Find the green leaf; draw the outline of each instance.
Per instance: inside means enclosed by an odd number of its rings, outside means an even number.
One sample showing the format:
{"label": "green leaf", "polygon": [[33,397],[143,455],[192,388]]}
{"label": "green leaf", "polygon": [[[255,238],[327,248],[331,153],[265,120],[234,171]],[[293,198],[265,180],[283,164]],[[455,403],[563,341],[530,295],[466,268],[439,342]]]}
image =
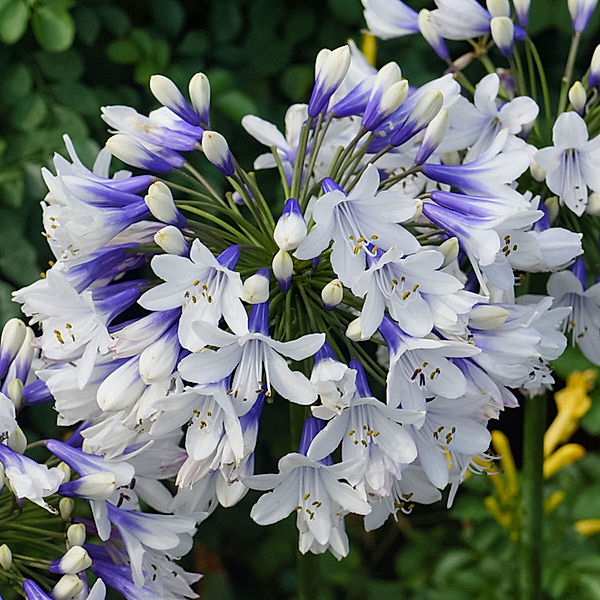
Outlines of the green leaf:
{"label": "green leaf", "polygon": [[99,34],[101,27],[100,19],[93,10],[86,6],[80,6],[75,9],[74,16],[77,36],[82,42],[88,46],[92,46],[95,42]]}
{"label": "green leaf", "polygon": [[0,101],[4,104],[10,105],[16,102],[23,97],[30,93],[32,86],[32,78],[29,69],[20,63],[9,66],[3,74],[2,94],[0,94]]}
{"label": "green leaf", "polygon": [[44,96],[39,93],[34,93],[27,96],[15,107],[11,117],[12,124],[18,129],[24,131],[31,131],[37,128],[44,120],[47,114],[47,105]]}
{"label": "green leaf", "polygon": [[60,82],[52,86],[51,89],[58,103],[62,104],[71,108],[79,115],[89,115],[95,119],[98,113],[99,104],[97,96],[89,87],[78,82]]}
{"label": "green leaf", "polygon": [[586,358],[578,347],[568,346],[560,357],[552,362],[554,370],[558,375],[564,379],[572,372],[576,370],[580,371],[589,369],[593,369],[599,371],[598,367]]}
{"label": "green leaf", "polygon": [[239,3],[229,0],[223,0],[214,4],[211,16],[211,26],[215,39],[220,42],[231,41],[242,30],[243,22]]}
{"label": "green leaf", "polygon": [[75,24],[73,19],[69,13],[63,9],[55,9],[50,6],[39,6],[34,11],[32,18],[32,26],[34,34],[37,40],[44,49],[51,52],[60,52],[65,50],[72,45],[75,33]]}
{"label": "green leaf", "polygon": [[583,574],[576,579],[577,584],[580,589],[581,593],[576,596],[582,600],[600,600],[600,580],[597,574],[593,575]]}
{"label": "green leaf", "polygon": [[144,86],[147,86],[149,82],[151,76],[157,73],[158,69],[153,61],[143,61],[137,65],[134,71],[134,78],[137,83]]}
{"label": "green leaf", "polygon": [[26,30],[30,14],[30,10],[28,4],[22,0],[11,0],[0,9],[0,40],[7,44],[14,44],[22,37]]}
{"label": "green leaf", "polygon": [[172,36],[178,35],[182,28],[185,20],[185,12],[180,3],[176,0],[154,0],[152,6],[152,10],[156,25],[168,34]]}
{"label": "green leaf", "polygon": [[203,56],[209,48],[209,39],[206,32],[197,30],[193,30],[186,33],[183,38],[177,49],[179,53],[186,55]]}
{"label": "green leaf", "polygon": [[295,101],[299,101],[307,96],[314,81],[314,73],[312,65],[294,65],[284,71],[281,77],[281,87],[289,98]]}
{"label": "green leaf", "polygon": [[11,295],[14,290],[14,287],[5,282],[0,281],[0,322],[3,323],[13,317],[22,317],[22,315],[18,304],[12,302]]}
{"label": "green leaf", "polygon": [[[56,104],[52,106],[52,108],[56,121],[57,126],[60,132],[69,134],[72,138],[85,137],[88,135],[88,128],[85,122],[78,112],[67,107]],[[58,137],[60,140],[60,135]]]}
{"label": "green leaf", "polygon": [[[599,387],[590,394],[591,402],[591,406],[588,412],[584,416],[581,421],[582,428],[587,432],[593,435],[600,435],[600,387]],[[600,386],[600,380],[596,383]]]}
{"label": "green leaf", "polygon": [[107,57],[113,62],[117,64],[135,64],[141,57],[141,53],[137,45],[132,40],[117,40],[112,42],[107,46],[106,51]]}
{"label": "green leaf", "polygon": [[328,0],[327,5],[336,18],[343,22],[359,26],[362,24],[363,14],[363,8],[361,4],[358,0],[351,1],[347,0]]}
{"label": "green leaf", "polygon": [[[10,168],[0,171],[0,204],[8,207],[19,208],[22,204],[24,187],[22,175],[19,168]],[[1,221],[3,224],[3,229],[7,228],[7,221]]]}
{"label": "green leaf", "polygon": [[144,56],[151,56],[153,51],[154,39],[147,30],[137,28],[131,31],[131,39],[138,47],[141,52]]}
{"label": "green leaf", "polygon": [[54,53],[39,51],[35,56],[43,73],[48,79],[56,81],[73,81],[79,79],[84,71],[84,63],[82,57],[74,49],[70,49],[63,52],[58,56]]}
{"label": "green leaf", "polygon": [[131,29],[131,22],[129,17],[125,11],[121,8],[113,5],[103,5],[96,7],[96,13],[99,15],[107,29],[116,36],[123,36]]}
{"label": "green leaf", "polygon": [[581,491],[575,502],[573,509],[573,515],[575,520],[594,518],[597,518],[600,514],[600,485],[590,485]]}
{"label": "green leaf", "polygon": [[237,90],[231,90],[217,96],[214,100],[214,106],[235,121],[239,121],[244,116],[248,114],[256,114],[258,110],[256,105],[251,97],[245,93]]}

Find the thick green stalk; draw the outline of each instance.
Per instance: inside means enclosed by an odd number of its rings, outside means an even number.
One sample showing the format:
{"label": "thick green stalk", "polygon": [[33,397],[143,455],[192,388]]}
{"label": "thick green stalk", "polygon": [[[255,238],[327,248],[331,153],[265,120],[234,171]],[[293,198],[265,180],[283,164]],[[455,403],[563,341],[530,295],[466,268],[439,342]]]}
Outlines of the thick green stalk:
{"label": "thick green stalk", "polygon": [[564,112],[567,105],[568,95],[568,91],[571,83],[575,61],[581,36],[581,32],[575,32],[572,38],[564,74],[562,78],[560,95],[557,113],[557,116]]}
{"label": "thick green stalk", "polygon": [[319,600],[320,563],[320,555],[314,554],[309,552],[303,555],[298,552],[297,563],[298,587],[298,600]]}
{"label": "thick green stalk", "polygon": [[521,486],[522,492],[520,571],[520,600],[542,600],[542,559],[543,537],[543,439],[546,421],[546,411],[547,399],[546,394],[525,398],[524,418],[523,455],[522,482]]}

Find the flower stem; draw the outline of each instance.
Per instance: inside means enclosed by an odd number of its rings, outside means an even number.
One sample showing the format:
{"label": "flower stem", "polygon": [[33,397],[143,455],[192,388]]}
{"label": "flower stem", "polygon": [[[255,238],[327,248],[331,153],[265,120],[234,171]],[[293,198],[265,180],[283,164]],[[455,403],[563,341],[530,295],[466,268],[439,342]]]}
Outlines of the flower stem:
{"label": "flower stem", "polygon": [[298,551],[297,562],[298,588],[298,600],[316,600],[319,598],[320,568],[320,555],[309,552],[303,555]]}
{"label": "flower stem", "polygon": [[522,500],[521,533],[520,543],[521,547],[520,596],[521,600],[542,600],[542,561],[543,535],[543,438],[545,427],[545,422],[547,398],[545,393],[539,395],[530,397],[525,400],[524,415],[523,459],[522,478]]}
{"label": "flower stem", "polygon": [[575,61],[581,37],[581,32],[575,32],[572,38],[564,74],[562,78],[560,95],[557,113],[557,116],[564,112],[567,105],[568,95],[568,91],[571,83]]}

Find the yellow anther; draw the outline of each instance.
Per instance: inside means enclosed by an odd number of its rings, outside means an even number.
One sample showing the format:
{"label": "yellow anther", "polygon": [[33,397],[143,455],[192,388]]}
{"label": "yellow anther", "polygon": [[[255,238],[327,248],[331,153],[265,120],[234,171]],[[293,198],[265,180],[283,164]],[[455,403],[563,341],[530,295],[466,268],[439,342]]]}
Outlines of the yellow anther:
{"label": "yellow anther", "polygon": [[407,291],[402,294],[402,300],[405,300],[410,296],[411,292],[409,291]]}
{"label": "yellow anther", "polygon": [[304,501],[308,500],[308,498],[309,498],[311,494],[310,493],[306,493],[303,497]]}
{"label": "yellow anther", "polygon": [[583,536],[587,537],[591,536],[596,535],[600,532],[600,519],[596,518],[597,519],[591,519],[579,520],[574,524],[574,528],[577,532]]}
{"label": "yellow anther", "polygon": [[586,452],[584,447],[579,444],[573,443],[563,445],[544,460],[543,469],[544,478],[549,478],[559,470],[579,460],[585,456]]}

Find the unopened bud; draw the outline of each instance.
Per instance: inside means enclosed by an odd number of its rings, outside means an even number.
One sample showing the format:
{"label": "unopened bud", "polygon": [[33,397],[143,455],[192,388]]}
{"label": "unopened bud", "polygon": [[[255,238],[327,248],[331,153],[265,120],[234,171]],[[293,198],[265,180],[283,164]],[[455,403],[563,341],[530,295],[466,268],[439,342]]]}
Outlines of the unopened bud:
{"label": "unopened bud", "polygon": [[263,268],[256,273],[245,280],[243,286],[243,291],[242,300],[250,304],[256,304],[266,302],[269,298],[269,269]]}
{"label": "unopened bud", "polygon": [[189,94],[193,107],[200,117],[200,124],[204,126],[208,126],[210,121],[210,100],[211,92],[209,80],[204,73],[199,72],[192,77],[189,83]]}
{"label": "unopened bud", "polygon": [[496,329],[505,323],[510,314],[507,310],[499,306],[493,305],[479,304],[474,307],[469,314],[469,326],[476,329],[485,330]]}
{"label": "unopened bud", "polygon": [[187,221],[176,207],[171,191],[167,185],[161,181],[156,181],[149,186],[148,192],[144,199],[145,202],[153,216],[162,222],[180,227],[185,227]]}
{"label": "unopened bud", "polygon": [[585,109],[586,101],[587,97],[585,89],[580,81],[575,81],[571,87],[568,92],[568,98],[573,108],[579,115],[583,116]]}
{"label": "unopened bud", "polygon": [[272,264],[272,270],[278,282],[280,288],[282,292],[287,292],[290,288],[293,271],[293,262],[287,251],[279,250],[275,255]]}
{"label": "unopened bud", "polygon": [[424,127],[432,121],[442,108],[444,100],[444,97],[441,91],[437,90],[433,90],[426,93],[418,100],[409,117],[409,120],[416,123],[418,128]]}
{"label": "unopened bud", "polygon": [[588,203],[586,207],[585,212],[593,216],[600,216],[600,193],[592,192],[588,197]]}
{"label": "unopened bud", "polygon": [[69,520],[73,512],[74,506],[74,501],[72,498],[64,497],[59,501],[59,511],[61,518],[65,521]]}
{"label": "unopened bud", "polygon": [[590,67],[590,72],[588,80],[588,85],[590,88],[597,87],[600,83],[600,44],[595,49],[592,56]]}
{"label": "unopened bud", "polygon": [[546,176],[546,172],[533,158],[530,162],[530,172],[532,176],[536,181],[541,182],[545,180]]}
{"label": "unopened bud", "polygon": [[205,131],[202,137],[202,149],[207,159],[223,174],[228,177],[232,176],[235,171],[233,160],[229,147],[225,138],[220,133],[213,131]]}
{"label": "unopened bud", "polygon": [[0,339],[0,379],[5,376],[9,366],[19,350],[25,338],[27,327],[20,319],[12,318],[4,325]]}
{"label": "unopened bud", "polygon": [[557,196],[552,196],[547,198],[544,202],[546,208],[548,213],[548,217],[551,223],[555,221],[559,213],[560,207],[559,201]]}
{"label": "unopened bud", "polygon": [[490,26],[492,37],[496,45],[505,57],[510,58],[513,54],[514,25],[511,19],[506,16],[499,16],[491,18]]}
{"label": "unopened bud", "polygon": [[72,600],[83,590],[84,584],[82,580],[75,575],[69,574],[63,576],[54,587],[52,591],[52,597],[56,600]]}
{"label": "unopened bud", "polygon": [[[160,173],[168,173],[172,171],[173,166],[166,161],[143,146],[127,134],[117,134],[110,137],[106,143],[106,147],[113,155],[129,165],[143,169]],[[182,160],[181,165],[175,165],[180,167],[186,162]]]}
{"label": "unopened bud", "polygon": [[515,10],[519,24],[523,27],[527,27],[529,22],[529,12],[531,0],[513,0]]}
{"label": "unopened bud", "polygon": [[317,56],[315,64],[315,81],[308,107],[308,116],[314,117],[323,111],[327,109],[330,98],[337,89],[344,78],[349,68],[351,55],[349,47],[346,45],[332,51],[325,49],[321,50]]}
{"label": "unopened bud", "polygon": [[598,0],[568,0],[567,3],[571,17],[573,30],[578,33],[580,33],[584,31],[595,8]]}
{"label": "unopened bud", "polygon": [[76,574],[87,569],[92,565],[92,561],[85,549],[78,545],[75,545],[66,552],[61,559],[53,562],[50,566],[50,571],[57,574]]}
{"label": "unopened bud", "polygon": [[380,69],[375,78],[366,107],[363,114],[362,126],[366,129],[371,131],[376,127],[395,110],[406,98],[408,91],[408,83],[402,84],[401,77],[401,71],[396,62],[390,62]]}
{"label": "unopened bud", "polygon": [[445,152],[441,155],[442,164],[447,165],[457,165],[461,164],[462,160],[460,155],[458,151],[451,151]]}
{"label": "unopened bud", "polygon": [[441,268],[447,267],[451,263],[458,257],[460,246],[457,237],[451,237],[443,242],[437,249],[444,255],[444,260]]}
{"label": "unopened bud", "polygon": [[508,0],[486,0],[486,5],[488,10],[493,17],[508,17],[510,14],[510,6]]}
{"label": "unopened bud", "polygon": [[450,60],[450,55],[445,42],[432,20],[431,11],[422,8],[418,15],[418,23],[419,29],[424,38],[434,50],[439,57],[443,60]]}
{"label": "unopened bud", "polygon": [[154,236],[155,243],[167,253],[180,256],[189,256],[190,246],[183,234],[176,226],[169,225],[158,230]]}
{"label": "unopened bud", "polygon": [[9,435],[8,439],[7,444],[12,450],[20,454],[24,453],[27,446],[27,439],[24,433],[18,425]]}
{"label": "unopened bud", "polygon": [[274,231],[274,239],[281,250],[287,251],[296,249],[301,242],[306,238],[307,232],[307,226],[298,203],[295,199],[291,198],[286,201],[283,212],[278,221]]}
{"label": "unopened bud", "polygon": [[198,114],[193,110],[176,85],[168,78],[162,75],[153,75],[150,79],[150,90],[157,100],[185,121],[193,125],[198,125],[200,121]]}
{"label": "unopened bud", "polygon": [[57,466],[57,468],[61,470],[63,473],[63,482],[66,482],[70,480],[72,475],[72,471],[69,465],[63,461],[61,461]]}
{"label": "unopened bud", "polygon": [[443,140],[448,130],[449,124],[449,112],[443,108],[430,123],[427,127],[420,147],[415,158],[415,164],[423,164],[435,150]]}
{"label": "unopened bud", "polygon": [[24,387],[21,379],[16,378],[11,380],[8,384],[7,389],[8,395],[11,400],[14,404],[17,409],[19,409],[21,405],[23,397],[23,391]]}
{"label": "unopened bud", "polygon": [[339,279],[334,279],[324,286],[321,292],[321,296],[324,307],[328,310],[331,310],[340,304],[343,298],[343,285]]}
{"label": "unopened bud", "polygon": [[69,547],[77,546],[81,546],[85,543],[86,537],[86,531],[84,523],[77,523],[69,526],[67,530],[67,540]]}
{"label": "unopened bud", "polygon": [[116,488],[116,480],[115,475],[111,472],[103,471],[101,472],[91,473],[65,483],[60,486],[59,491],[60,494],[67,497],[80,497],[99,501],[108,499],[112,496]]}
{"label": "unopened bud", "polygon": [[0,546],[0,566],[4,569],[9,571],[12,567],[12,553],[10,549],[5,543]]}
{"label": "unopened bud", "polygon": [[362,334],[362,330],[360,320],[360,316],[349,323],[346,330],[345,335],[351,340],[356,342],[363,341]]}

